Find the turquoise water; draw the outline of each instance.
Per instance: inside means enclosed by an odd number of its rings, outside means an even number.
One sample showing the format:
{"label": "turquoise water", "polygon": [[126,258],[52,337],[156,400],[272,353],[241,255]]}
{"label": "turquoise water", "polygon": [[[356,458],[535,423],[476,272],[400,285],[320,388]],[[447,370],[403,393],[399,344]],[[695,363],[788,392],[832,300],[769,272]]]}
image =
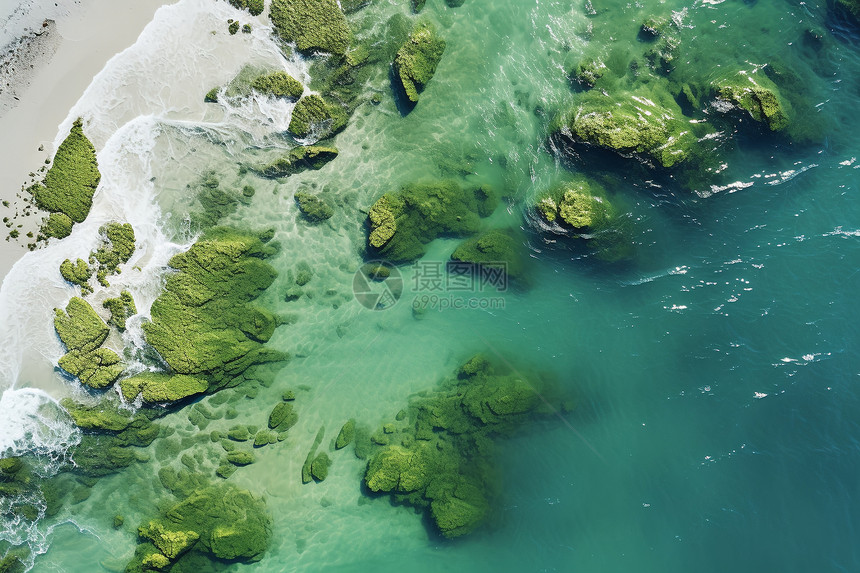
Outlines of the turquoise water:
{"label": "turquoise water", "polygon": [[[226,83],[248,62],[307,72],[307,62],[271,51],[262,18],[253,38],[227,39],[222,20],[234,12],[223,3],[183,0],[161,17],[198,30],[179,41],[203,53],[180,79],[153,76],[152,96],[112,114],[85,97],[74,110],[105,126],[94,140],[98,149],[111,149],[111,135],[127,130],[118,152],[148,157],[148,168],[126,163],[127,188],[151,192],[159,217],[141,264],[165,259],[156,240],[188,244],[185,214],[197,208],[185,189],[213,169],[226,187],[252,184],[258,192],[226,222],[262,228],[273,225],[284,248],[273,263],[282,274],[261,300],[270,310],[293,315],[293,324],[280,328],[270,345],[293,353],[294,359],[252,400],[236,389],[227,403],[240,413],[236,420],[215,420],[202,433],[189,424],[187,409],[164,418],[176,439],[204,434],[188,451],[211,470],[222,453],[207,432],[240,423],[261,424],[285,389],[296,389],[299,421],[285,442],[257,451],[258,461],[229,479],[267,498],[274,520],[274,545],[261,563],[231,566],[238,571],[701,571],[860,571],[855,542],[860,512],[858,398],[860,219],[856,149],[860,149],[858,27],[819,3],[739,2],[594,3],[594,15],[579,3],[469,0],[458,9],[430,0],[422,15],[436,21],[449,48],[415,110],[403,117],[395,106],[385,70],[378,70],[367,91],[381,95],[380,105],[363,104],[336,142],[342,154],[326,168],[273,183],[239,171],[239,164],[265,161],[289,143],[277,133],[288,109],[208,107],[197,101],[213,85]],[[547,124],[574,96],[565,74],[583,57],[599,54],[614,66],[643,49],[635,36],[644,17],[674,10],[682,26],[683,58],[673,75],[725,67],[749,69],[777,60],[798,75],[810,104],[798,119],[817,128],[804,145],[749,134],[723,135],[727,165],[713,188],[683,191],[671,181],[644,178],[638,171],[616,169],[609,192],[629,213],[635,232],[636,258],[621,264],[601,263],[580,246],[538,232],[529,224],[528,201],[570,172],[546,149]],[[510,363],[523,372],[556,382],[577,397],[573,413],[537,423],[499,446],[498,469],[503,491],[487,526],[463,540],[445,541],[412,511],[360,491],[365,463],[346,451],[334,453],[331,473],[324,483],[301,485],[300,468],[320,425],[326,427],[325,448],[348,417],[375,428],[404,406],[410,394],[431,388],[476,351]],[[442,177],[492,185],[506,196],[488,225],[522,227],[530,287],[499,294],[504,308],[431,310],[419,321],[412,314],[410,287],[397,305],[380,313],[363,309],[352,297],[352,276],[363,260],[365,211],[383,193],[416,179]],[[135,548],[135,525],[152,515],[165,494],[156,470],[178,462],[159,454],[158,441],[146,450],[153,458],[98,482],[89,498],[41,525],[47,537],[33,571],[121,570]],[[334,218],[313,227],[299,220],[291,195],[304,186],[315,186],[337,205]],[[409,14],[406,3],[378,2],[351,17],[361,36],[374,34],[391,14]],[[300,301],[282,299],[300,260],[310,264],[315,274]],[[10,385],[49,388],[55,398],[74,392],[72,384],[21,376]],[[433,242],[424,261],[445,261],[459,242],[450,239]],[[102,193],[106,212],[125,212],[117,183]],[[126,60],[122,74],[153,73],[152,57]],[[152,281],[124,276],[149,308]],[[73,294],[69,287],[41,305],[58,307]],[[818,49],[803,37],[809,27],[822,32]],[[126,516],[122,529],[110,527],[117,512]],[[220,34],[203,47],[216,24]],[[411,286],[412,268],[401,269]]]}

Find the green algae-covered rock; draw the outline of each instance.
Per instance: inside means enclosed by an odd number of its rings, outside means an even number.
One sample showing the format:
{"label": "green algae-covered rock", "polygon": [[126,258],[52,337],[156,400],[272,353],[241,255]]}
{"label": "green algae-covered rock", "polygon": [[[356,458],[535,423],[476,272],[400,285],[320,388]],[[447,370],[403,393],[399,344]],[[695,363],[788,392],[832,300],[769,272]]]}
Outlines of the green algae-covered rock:
{"label": "green algae-covered rock", "polygon": [[65,310],[55,309],[54,325],[60,339],[70,351],[91,352],[100,347],[109,334],[109,328],[88,303],[79,297],[73,297],[67,305]]}
{"label": "green algae-covered rock", "polygon": [[294,108],[288,128],[289,132],[302,139],[312,135],[317,139],[323,139],[335,134],[345,127],[348,119],[346,112],[338,104],[329,103],[322,96],[311,94],[300,99]]}
{"label": "green algae-covered rock", "polygon": [[351,42],[351,33],[346,18],[335,0],[273,0],[270,7],[270,17],[277,33],[282,40],[295,44],[299,51],[305,54],[312,54],[319,51],[343,56]]}
{"label": "green algae-covered rock", "polygon": [[69,351],[59,359],[60,367],[78,378],[83,384],[95,389],[105,388],[114,382],[122,373],[124,369],[117,354],[111,350],[100,347],[109,334],[109,328],[87,302],[78,297],[72,297],[65,310],[55,309],[54,325],[59,337]]}
{"label": "green algae-covered rock", "polygon": [[725,104],[729,104],[729,108],[736,108],[744,111],[754,120],[765,125],[772,131],[780,131],[789,126],[791,111],[789,104],[782,98],[776,85],[763,74],[754,74],[740,73],[727,79],[721,80],[714,83],[717,100],[715,107],[721,110],[725,109]]}
{"label": "green algae-covered rock", "polygon": [[81,119],[76,119],[69,134],[58,148],[51,167],[47,172],[44,182],[34,188],[34,196],[37,206],[43,210],[65,214],[74,222],[78,223],[85,220],[91,208],[93,195],[100,181],[100,176],[94,147],[84,134]]}
{"label": "green algae-covered rock", "polygon": [[138,527],[138,533],[141,538],[148,539],[157,547],[163,556],[169,560],[174,560],[180,555],[188,550],[196,543],[199,538],[199,534],[194,531],[179,531],[167,529],[160,521],[151,521],[146,524]]}
{"label": "green algae-covered rock", "polygon": [[251,84],[251,88],[260,93],[276,97],[296,99],[300,98],[304,90],[303,84],[285,72],[281,71],[277,71],[269,74],[262,75],[253,80]]}
{"label": "green algae-covered rock", "polygon": [[629,217],[619,211],[609,200],[605,189],[595,181],[580,176],[557,186],[540,196],[535,205],[535,211],[548,226],[542,226],[543,230],[587,241],[597,258],[609,262],[630,259],[635,253],[633,230]]}
{"label": "green algae-covered rock", "polygon": [[600,59],[581,62],[571,74],[571,78],[581,86],[587,88],[593,88],[606,72],[606,66]]}
{"label": "green algae-covered rock", "polygon": [[40,229],[40,234],[46,238],[54,237],[60,239],[64,238],[70,235],[74,223],[69,216],[64,213],[51,213],[42,225]]}
{"label": "green algae-covered rock", "polygon": [[171,567],[175,570],[186,563],[196,563],[192,570],[207,570],[220,561],[252,562],[260,560],[270,544],[272,531],[272,524],[263,500],[255,497],[249,492],[223,482],[218,485],[201,488],[190,492],[185,499],[172,506],[160,517],[148,521],[138,530],[145,542],[139,545],[132,560],[126,568],[127,573],[135,573],[150,570],[151,566],[144,562],[152,555],[160,554],[167,559],[167,564],[163,566],[163,560],[158,560],[163,568]]}
{"label": "green algae-covered rock", "polygon": [[329,456],[324,451],[315,457],[311,466],[311,474],[315,481],[321,482],[325,480],[328,474],[332,462]]}
{"label": "green algae-covered rock", "polygon": [[525,268],[526,260],[523,239],[517,237],[512,230],[505,230],[493,229],[465,241],[451,254],[451,259],[456,262],[495,268],[514,279],[522,278]]}
{"label": "green algae-covered rock", "polygon": [[275,279],[276,271],[263,260],[278,250],[262,242],[259,236],[230,229],[218,228],[209,231],[186,252],[174,256],[168,264],[178,272],[169,275],[163,292],[153,303],[151,309],[152,321],[143,325],[147,341],[161,356],[174,372],[208,380],[211,390],[218,390],[253,365],[284,360],[285,354],[267,349],[263,345],[272,336],[278,320],[269,312],[250,306],[249,302],[258,297]]}
{"label": "green algae-covered rock", "polygon": [[305,192],[297,191],[294,196],[300,211],[305,218],[312,222],[320,222],[328,219],[332,217],[334,212],[331,206],[322,199],[317,196]]}
{"label": "green algae-covered rock", "polygon": [[243,426],[235,426],[229,430],[227,434],[228,438],[235,441],[246,441],[250,439],[251,435],[247,427]]}
{"label": "green algae-covered rock", "polygon": [[127,318],[137,313],[136,305],[130,292],[123,289],[119,297],[106,299],[103,303],[103,307],[110,311],[111,316],[107,323],[115,326],[121,331],[125,330]]}
{"label": "green algae-covered rock", "polygon": [[251,15],[256,16],[262,14],[264,7],[264,0],[229,0],[229,3],[234,7],[238,9],[244,9],[249,11]]}
{"label": "green algae-covered rock", "polygon": [[399,444],[382,445],[369,459],[364,478],[365,484],[370,491],[390,493],[395,501],[427,511],[441,533],[451,538],[468,534],[483,523],[489,513],[495,491],[492,464],[492,438],[510,435],[526,422],[538,416],[547,416],[554,412],[555,397],[549,388],[536,387],[532,381],[524,379],[517,373],[495,367],[479,355],[465,363],[457,372],[456,376],[444,382],[440,390],[421,394],[410,403],[408,423],[405,417],[399,429],[403,436]]}
{"label": "green algae-covered rock", "polygon": [[174,375],[157,372],[144,372],[121,380],[119,384],[124,398],[131,403],[139,394],[144,402],[152,404],[172,403],[207,391],[209,384],[206,379],[200,377],[178,374]]}
{"label": "green algae-covered rock", "polygon": [[422,23],[417,26],[405,44],[398,50],[393,63],[394,74],[409,101],[416,104],[419,99],[419,95],[433,76],[445,50],[447,43],[437,35],[434,25],[427,23]]}
{"label": "green algae-covered rock", "polygon": [[260,171],[261,175],[271,178],[286,177],[307,170],[318,170],[338,156],[338,151],[335,147],[319,146],[300,146],[292,149],[282,158],[264,167]]}
{"label": "green algae-covered rock", "polygon": [[91,293],[93,289],[88,283],[93,274],[93,270],[89,266],[84,260],[79,258],[73,264],[70,259],[64,260],[60,267],[60,272],[64,279],[68,282],[79,286],[84,295]]}
{"label": "green algae-covered rock", "polygon": [[[614,152],[623,157],[636,159],[648,165],[665,168],[672,168],[694,159],[698,151],[698,138],[691,123],[683,119],[680,109],[674,101],[659,105],[644,95],[626,94],[610,97],[589,92],[578,99],[577,104],[555,121],[552,127],[553,139],[563,146],[581,152],[597,149]],[[705,124],[700,130],[708,129]]]}
{"label": "green algae-covered rock", "polygon": [[370,223],[369,244],[380,256],[396,263],[408,262],[421,257],[424,253],[426,244],[440,236],[466,236],[474,233],[480,229],[480,218],[489,215],[498,203],[495,196],[485,187],[463,189],[454,181],[441,181],[436,183],[404,185],[399,192],[385,194],[371,207],[368,217]]}
{"label": "green algae-covered rock", "polygon": [[99,230],[102,240],[102,245],[91,255],[90,262],[98,262],[97,278],[100,284],[106,287],[110,286],[105,277],[119,273],[119,265],[129,261],[135,249],[135,234],[131,225],[127,223],[123,224],[113,222],[102,226]]}
{"label": "green algae-covered rock", "polygon": [[349,445],[355,439],[355,425],[356,423],[354,419],[350,419],[342,427],[336,439],[335,446],[336,449],[341,449]]}
{"label": "green algae-covered rock", "polygon": [[93,406],[77,403],[70,398],[64,398],[61,402],[61,406],[69,413],[77,426],[83,429],[96,430],[122,431],[129,427],[134,420],[134,416],[129,413],[118,410],[106,401]]}

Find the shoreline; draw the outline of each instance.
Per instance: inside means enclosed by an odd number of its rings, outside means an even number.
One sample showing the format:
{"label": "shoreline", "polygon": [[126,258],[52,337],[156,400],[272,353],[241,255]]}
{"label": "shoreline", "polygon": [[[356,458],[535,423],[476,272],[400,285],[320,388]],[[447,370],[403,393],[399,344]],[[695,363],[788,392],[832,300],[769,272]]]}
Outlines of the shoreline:
{"label": "shoreline", "polygon": [[8,60],[19,59],[19,69],[4,78],[8,85],[8,92],[18,98],[14,105],[0,112],[0,132],[6,136],[0,139],[0,153],[5,159],[5,169],[0,172],[0,201],[9,201],[9,208],[1,207],[2,216],[22,225],[20,238],[7,240],[9,230],[5,226],[0,246],[0,277],[5,278],[14,264],[28,252],[26,232],[36,229],[40,217],[37,211],[28,216],[23,214],[28,204],[19,196],[22,187],[30,181],[29,173],[38,171],[53,155],[59,127],[92,80],[112,57],[131,46],[160,7],[171,2],[163,0],[141,0],[129,4],[103,0],[85,0],[66,15],[57,18],[43,37],[26,30]]}

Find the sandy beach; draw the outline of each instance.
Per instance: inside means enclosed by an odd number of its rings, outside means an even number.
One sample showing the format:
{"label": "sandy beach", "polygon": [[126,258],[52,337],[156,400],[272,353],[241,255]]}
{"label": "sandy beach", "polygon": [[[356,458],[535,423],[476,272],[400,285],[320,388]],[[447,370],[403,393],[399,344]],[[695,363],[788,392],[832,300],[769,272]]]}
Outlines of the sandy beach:
{"label": "sandy beach", "polygon": [[[19,213],[14,225],[23,224],[19,240],[0,241],[0,276],[5,277],[12,266],[26,252],[26,232],[36,228],[41,215],[23,216],[24,202],[17,196],[24,184],[30,181],[29,173],[37,171],[53,153],[59,125],[94,77],[112,57],[132,44],[160,6],[167,3],[163,0],[138,0],[134,2],[117,2],[113,0],[84,0],[74,5],[69,13],[51,25],[44,40],[29,43],[34,49],[25,50],[19,72],[8,75],[3,81],[9,83],[5,91],[16,94],[15,106],[0,112],[0,157],[4,157],[3,168],[0,172],[0,200],[9,201],[10,208],[0,208],[3,217],[12,218]],[[4,240],[9,232],[4,229]]]}

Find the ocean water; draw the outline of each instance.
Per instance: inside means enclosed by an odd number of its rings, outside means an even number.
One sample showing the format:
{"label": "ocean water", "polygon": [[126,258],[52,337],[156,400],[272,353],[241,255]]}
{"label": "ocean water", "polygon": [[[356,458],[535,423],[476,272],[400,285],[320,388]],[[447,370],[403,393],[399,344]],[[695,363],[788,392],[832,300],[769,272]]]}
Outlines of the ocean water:
{"label": "ocean water", "polygon": [[[57,143],[81,116],[96,147],[103,179],[90,216],[69,237],[22,257],[0,288],[0,452],[37,453],[47,475],[80,435],[56,412],[55,399],[84,393],[54,369],[63,350],[52,329],[52,311],[77,293],[56,272],[61,260],[82,256],[96,245],[99,225],[117,219],[133,223],[139,249],[110,287],[91,295],[97,302],[128,287],[141,312],[109,346],[136,358],[143,343],[140,325],[158,293],[166,260],[193,242],[187,220],[198,207],[190,190],[210,172],[226,187],[254,186],[256,194],[224,222],[256,228],[274,227],[284,249],[272,262],[281,274],[259,303],[295,320],[279,329],[270,344],[295,356],[253,400],[231,390],[238,419],[213,421],[204,433],[191,426],[186,409],[163,419],[179,438],[206,437],[189,450],[203,466],[217,464],[221,446],[208,443],[208,431],[242,423],[261,425],[284,390],[295,389],[299,421],[285,442],[258,450],[256,464],[237,471],[229,480],[267,498],[274,522],[273,545],[261,563],[231,566],[235,571],[502,571],[663,572],[860,571],[856,539],[860,523],[860,326],[860,205],[858,198],[860,27],[821,2],[715,0],[650,2],[467,1],[458,9],[430,0],[421,17],[435,21],[449,47],[415,110],[404,116],[398,109],[384,68],[366,86],[381,102],[361,105],[336,141],[341,156],[323,169],[276,181],[261,179],[239,167],[264,163],[293,144],[283,133],[293,106],[259,97],[205,105],[203,94],[228,83],[246,67],[286,70],[307,82],[311,62],[279,51],[264,16],[253,18],[215,0],[181,0],[158,11],[153,22],[98,74],[58,130]],[[599,261],[581,246],[536,231],[527,205],[537,194],[572,173],[549,152],[546,139],[551,118],[575,98],[566,74],[583,58],[601,57],[614,67],[642,50],[638,27],[648,15],[672,15],[682,28],[682,58],[673,74],[758,68],[778,62],[796,74],[809,105],[798,110],[798,121],[809,127],[808,142],[791,143],[746,132],[721,135],[726,165],[712,183],[687,192],[675,184],[619,168],[609,193],[628,213],[637,247],[634,259],[617,265]],[[411,510],[361,494],[364,463],[347,450],[336,453],[325,483],[301,485],[301,466],[319,428],[325,426],[325,449],[348,417],[375,428],[403,407],[412,393],[430,389],[476,351],[507,362],[522,372],[554,381],[577,398],[572,413],[535,424],[499,446],[497,462],[501,493],[488,526],[461,540],[445,541]],[[528,286],[479,297],[478,309],[432,308],[418,320],[413,313],[415,268],[402,267],[406,287],[401,301],[385,311],[369,311],[353,299],[353,275],[363,262],[365,212],[380,195],[411,181],[444,177],[491,184],[505,199],[486,225],[522,228],[523,248],[529,255]],[[0,522],[0,539],[33,548],[33,572],[121,571],[136,546],[135,526],[153,514],[164,496],[156,471],[179,462],[159,455],[157,442],[147,450],[152,459],[97,482],[89,498],[31,526]],[[394,13],[410,16],[408,2],[380,0],[350,17],[359,37],[372,37]],[[312,227],[299,217],[292,193],[305,187],[321,192],[336,206],[334,218]],[[295,267],[304,261],[315,273],[300,301],[283,301]],[[459,242],[446,238],[430,244],[424,263],[444,262]],[[253,34],[227,35],[226,19],[253,22]],[[116,513],[126,517],[123,528],[111,527]]]}

